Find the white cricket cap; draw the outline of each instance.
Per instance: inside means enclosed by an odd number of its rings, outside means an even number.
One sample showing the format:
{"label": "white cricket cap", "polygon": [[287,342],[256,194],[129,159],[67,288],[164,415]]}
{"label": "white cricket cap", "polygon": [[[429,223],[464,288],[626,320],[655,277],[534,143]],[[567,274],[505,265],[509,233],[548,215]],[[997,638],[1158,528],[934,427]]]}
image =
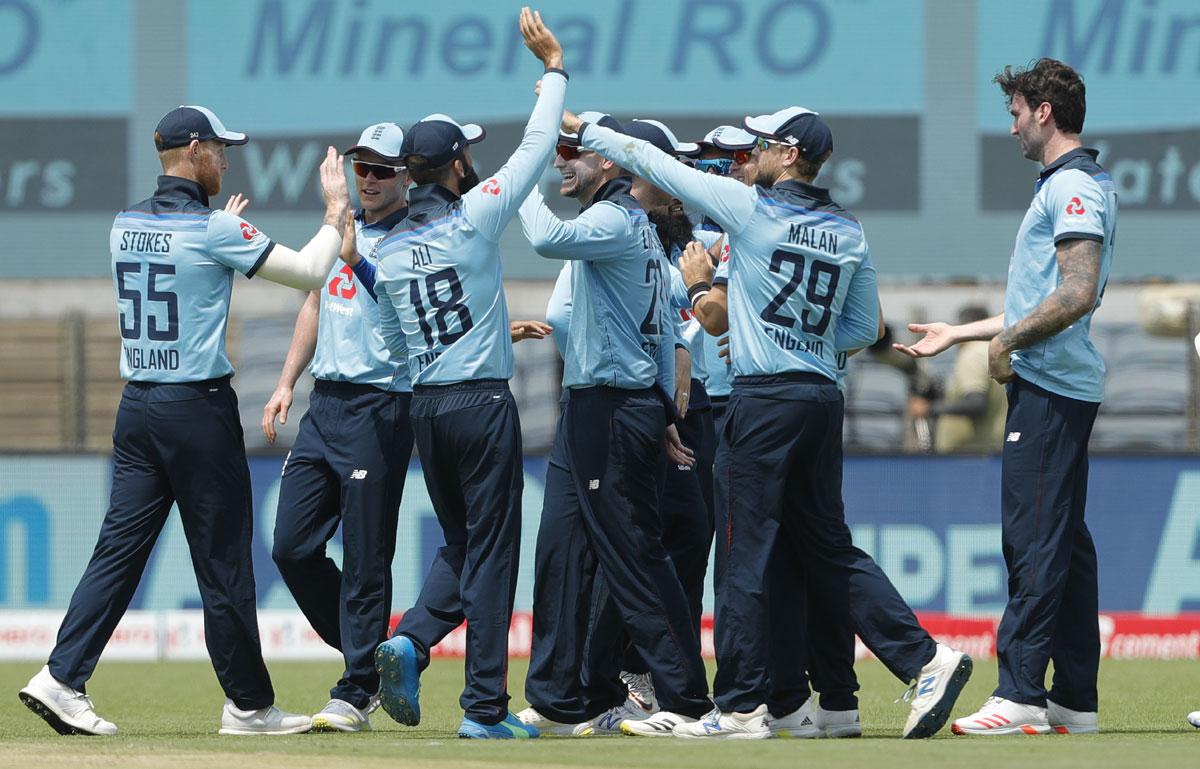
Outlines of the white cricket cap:
{"label": "white cricket cap", "polygon": [[397,162],[401,160],[401,148],[404,137],[404,132],[400,125],[393,122],[382,122],[367,127],[362,133],[357,143],[353,146],[344,151],[343,155],[349,155],[361,150],[369,151],[388,161]]}
{"label": "white cricket cap", "polygon": [[752,150],[756,143],[756,137],[743,129],[730,125],[721,125],[708,132],[698,144],[702,146],[706,145],[715,148],[728,151]]}

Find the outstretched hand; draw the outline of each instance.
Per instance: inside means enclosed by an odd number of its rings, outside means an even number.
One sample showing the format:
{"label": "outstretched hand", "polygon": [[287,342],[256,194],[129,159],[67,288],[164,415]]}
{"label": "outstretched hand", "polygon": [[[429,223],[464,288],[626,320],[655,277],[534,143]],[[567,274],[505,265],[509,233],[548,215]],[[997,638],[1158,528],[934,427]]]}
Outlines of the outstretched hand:
{"label": "outstretched hand", "polygon": [[334,227],[340,231],[343,227],[345,214],[351,207],[343,162],[343,158],[334,147],[328,145],[326,155],[320,166],[320,183],[326,206],[325,223]]}
{"label": "outstretched hand", "polygon": [[342,231],[342,245],[339,256],[344,263],[352,267],[361,260],[357,247],[357,236],[353,211],[347,209]]}
{"label": "outstretched hand", "polygon": [[540,321],[532,320],[516,320],[510,322],[510,338],[513,343],[529,339],[542,339],[553,332],[553,328],[548,324]]}
{"label": "outstretched hand", "polygon": [[957,341],[953,333],[953,327],[943,322],[936,322],[927,324],[908,323],[908,331],[915,333],[925,333],[924,337],[912,345],[893,343],[893,348],[900,352],[913,358],[929,357],[936,355],[952,346]]}
{"label": "outstretched hand", "polygon": [[520,10],[519,25],[524,41],[525,46],[548,68],[563,69],[563,51],[562,47],[554,35],[544,23],[539,12],[530,10],[529,6],[525,6]]}
{"label": "outstretched hand", "polygon": [[242,193],[236,193],[228,199],[224,207],[224,211],[240,217],[244,211],[248,206],[250,202]]}

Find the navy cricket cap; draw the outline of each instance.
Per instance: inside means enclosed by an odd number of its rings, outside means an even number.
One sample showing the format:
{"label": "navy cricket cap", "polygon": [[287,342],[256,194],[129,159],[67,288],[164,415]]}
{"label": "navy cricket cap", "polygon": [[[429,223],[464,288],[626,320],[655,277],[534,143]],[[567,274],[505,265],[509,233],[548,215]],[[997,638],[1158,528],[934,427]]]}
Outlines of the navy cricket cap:
{"label": "navy cricket cap", "polygon": [[423,157],[430,167],[435,168],[445,165],[460,155],[467,145],[482,141],[486,135],[484,129],[476,124],[462,124],[443,114],[438,113],[427,116],[412,126],[404,135],[400,151],[402,157],[413,155]]}
{"label": "navy cricket cap", "polygon": [[[624,133],[622,126],[615,118],[608,114],[595,111],[586,111],[577,115],[583,123],[602,126],[618,132]],[[576,133],[565,133],[560,130],[557,144],[575,147],[582,145]]]}
{"label": "navy cricket cap", "polygon": [[808,160],[815,161],[834,147],[832,133],[826,122],[815,112],[804,107],[792,106],[768,115],[749,116],[744,119],[743,124],[747,131],[758,136],[778,141],[798,148],[802,156]]}
{"label": "navy cricket cap", "polygon": [[679,142],[674,133],[664,124],[657,120],[643,119],[635,119],[626,125],[624,133],[632,137],[644,140],[666,153],[675,156],[693,157],[699,153],[700,149],[699,144]]}
{"label": "navy cricket cap", "polygon": [[201,141],[218,140],[227,145],[242,145],[248,142],[246,134],[228,130],[212,111],[202,106],[182,105],[167,113],[159,122],[155,130],[155,145],[159,151],[186,146],[193,140]]}

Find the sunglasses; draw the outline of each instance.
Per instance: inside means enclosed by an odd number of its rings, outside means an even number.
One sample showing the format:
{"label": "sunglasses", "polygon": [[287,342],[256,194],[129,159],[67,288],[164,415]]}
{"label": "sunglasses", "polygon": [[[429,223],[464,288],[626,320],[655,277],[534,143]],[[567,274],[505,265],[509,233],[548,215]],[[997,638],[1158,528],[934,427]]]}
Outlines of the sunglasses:
{"label": "sunglasses", "polygon": [[385,180],[394,178],[399,172],[407,170],[405,166],[395,166],[378,164],[355,160],[352,163],[352,167],[356,175],[361,178],[366,178],[369,174],[374,176],[378,180]]}
{"label": "sunglasses", "polygon": [[579,147],[559,143],[556,147],[556,154],[565,161],[569,161],[579,158],[584,152],[590,152]]}
{"label": "sunglasses", "polygon": [[714,173],[720,175],[728,175],[734,162],[732,158],[714,158],[710,159],[701,159],[694,162],[695,168],[706,173]]}

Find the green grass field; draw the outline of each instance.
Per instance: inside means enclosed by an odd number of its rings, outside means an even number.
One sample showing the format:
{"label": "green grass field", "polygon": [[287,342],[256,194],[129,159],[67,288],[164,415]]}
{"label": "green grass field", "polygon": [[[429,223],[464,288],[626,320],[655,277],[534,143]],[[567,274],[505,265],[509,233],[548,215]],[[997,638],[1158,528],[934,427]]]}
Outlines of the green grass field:
{"label": "green grass field", "polygon": [[[866,736],[858,740],[695,743],[680,740],[619,737],[549,738],[531,742],[470,743],[454,737],[461,713],[457,705],[463,667],[459,661],[435,661],[422,680],[423,724],[416,728],[399,727],[381,711],[374,716],[374,732],[353,735],[319,734],[284,737],[218,737],[217,732],[222,695],[206,663],[103,663],[88,687],[100,713],[122,729],[116,738],[60,737],[19,703],[16,692],[38,668],[37,664],[0,664],[0,691],[5,692],[0,713],[0,768],[30,766],[217,768],[232,760],[231,769],[423,767],[681,767],[699,769],[811,766],[898,769],[913,767],[1134,767],[1148,769],[1200,766],[1200,731],[1188,726],[1183,716],[1200,706],[1200,669],[1195,662],[1105,662],[1101,671],[1102,735],[983,738],[953,737],[947,729],[932,741],[908,742],[897,739],[908,706],[892,703],[904,689],[877,662],[859,663],[861,710]],[[279,704],[287,709],[314,712],[325,703],[328,689],[341,670],[327,663],[277,663],[271,666]],[[966,714],[982,703],[995,683],[995,664],[979,664],[954,714]],[[511,672],[515,710],[525,706],[520,694],[526,662],[515,659]]]}

